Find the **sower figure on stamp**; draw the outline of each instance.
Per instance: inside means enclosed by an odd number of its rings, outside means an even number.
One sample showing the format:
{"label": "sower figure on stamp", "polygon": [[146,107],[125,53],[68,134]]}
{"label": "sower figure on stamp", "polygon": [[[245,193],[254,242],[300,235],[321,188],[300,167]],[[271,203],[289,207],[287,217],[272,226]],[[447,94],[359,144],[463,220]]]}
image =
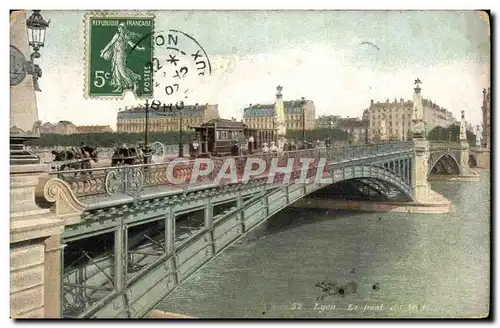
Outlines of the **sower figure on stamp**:
{"label": "sower figure on stamp", "polygon": [[106,60],[111,60],[111,78],[110,85],[117,88],[112,92],[118,92],[127,89],[131,89],[136,93],[141,76],[130,69],[126,67],[127,61],[127,45],[134,49],[144,51],[146,48],[136,45],[133,39],[137,39],[141,37],[141,35],[127,30],[124,23],[119,23],[117,32],[112,39],[100,53],[100,56]]}

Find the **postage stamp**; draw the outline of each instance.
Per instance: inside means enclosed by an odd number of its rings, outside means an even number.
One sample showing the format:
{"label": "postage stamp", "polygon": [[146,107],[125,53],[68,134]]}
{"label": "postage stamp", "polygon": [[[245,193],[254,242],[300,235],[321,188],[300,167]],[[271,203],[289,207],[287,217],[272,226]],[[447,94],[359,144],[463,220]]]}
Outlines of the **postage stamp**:
{"label": "postage stamp", "polygon": [[104,12],[87,13],[85,20],[85,38],[86,42],[85,61],[86,65],[85,80],[85,96],[92,98],[122,98],[126,92],[131,91],[138,98],[148,98],[153,96],[154,90],[151,62],[153,61],[154,15],[137,13],[119,13],[102,11]]}

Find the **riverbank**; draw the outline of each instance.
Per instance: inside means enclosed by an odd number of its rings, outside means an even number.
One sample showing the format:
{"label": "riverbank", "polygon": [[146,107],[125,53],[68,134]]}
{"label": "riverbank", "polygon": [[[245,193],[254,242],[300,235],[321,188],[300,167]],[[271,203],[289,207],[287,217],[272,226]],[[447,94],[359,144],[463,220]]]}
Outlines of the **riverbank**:
{"label": "riverbank", "polygon": [[401,202],[395,201],[379,202],[336,199],[312,198],[307,197],[298,201],[290,206],[294,208],[313,209],[339,210],[373,212],[384,212],[407,213],[434,214],[443,214],[453,211],[453,206],[451,202],[441,195],[431,190],[428,199],[425,203],[413,202]]}

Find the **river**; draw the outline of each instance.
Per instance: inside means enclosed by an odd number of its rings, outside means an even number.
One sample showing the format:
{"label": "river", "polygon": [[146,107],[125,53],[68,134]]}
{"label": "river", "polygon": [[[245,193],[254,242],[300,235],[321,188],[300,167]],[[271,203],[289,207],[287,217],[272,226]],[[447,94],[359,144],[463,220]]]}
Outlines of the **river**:
{"label": "river", "polygon": [[453,213],[434,215],[391,213],[368,213],[337,211],[286,209],[259,226],[210,262],[155,307],[159,310],[203,318],[400,318],[408,317],[437,318],[485,317],[489,311],[490,271],[490,172],[482,172],[480,182],[432,182],[432,188],[452,201],[455,207]]}

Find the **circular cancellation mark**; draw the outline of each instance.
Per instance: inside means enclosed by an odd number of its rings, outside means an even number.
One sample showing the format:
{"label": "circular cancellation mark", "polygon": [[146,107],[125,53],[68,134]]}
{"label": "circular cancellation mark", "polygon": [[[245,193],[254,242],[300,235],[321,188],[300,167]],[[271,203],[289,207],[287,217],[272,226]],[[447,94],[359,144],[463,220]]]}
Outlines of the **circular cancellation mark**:
{"label": "circular cancellation mark", "polygon": [[181,101],[186,102],[190,93],[194,91],[198,85],[202,84],[205,77],[210,76],[212,72],[212,68],[210,60],[205,50],[195,38],[184,32],[170,28],[168,31],[155,31],[153,35],[154,50],[152,62],[147,63],[146,67],[151,69],[154,77],[153,81],[155,92],[155,98],[162,102],[176,103]]}

